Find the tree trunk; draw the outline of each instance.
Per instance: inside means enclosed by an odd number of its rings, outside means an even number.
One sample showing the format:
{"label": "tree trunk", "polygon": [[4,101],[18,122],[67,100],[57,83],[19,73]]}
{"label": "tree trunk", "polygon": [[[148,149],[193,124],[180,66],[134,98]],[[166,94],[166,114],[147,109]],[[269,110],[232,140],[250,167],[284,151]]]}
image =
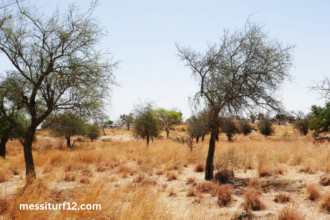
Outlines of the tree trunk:
{"label": "tree trunk", "polygon": [[202,136],[202,142],[204,142],[205,134]]}
{"label": "tree trunk", "polygon": [[71,136],[66,136],[67,144],[67,148],[72,148],[71,141]]}
{"label": "tree trunk", "polygon": [[167,138],[169,138],[169,136],[170,130],[168,129],[166,129],[167,134]]}
{"label": "tree trunk", "polygon": [[147,135],[147,148],[149,145],[150,138],[149,135]]}
{"label": "tree trunk", "polygon": [[127,123],[127,131],[129,131],[130,125],[131,124]]}
{"label": "tree trunk", "polygon": [[197,136],[196,139],[196,143],[200,142],[199,141],[199,136]]}
{"label": "tree trunk", "polygon": [[215,149],[216,138],[218,134],[218,124],[217,126],[218,115],[219,111],[216,111],[213,117],[211,132],[211,135],[209,143],[209,148],[206,162],[205,171],[205,180],[212,180],[213,178],[213,164]]}
{"label": "tree trunk", "polygon": [[106,136],[105,130],[104,126],[102,129],[103,131],[103,135]]}
{"label": "tree trunk", "polygon": [[4,136],[4,137],[1,138],[0,147],[0,157],[3,157],[4,160],[6,156],[6,143],[8,142],[8,138]]}
{"label": "tree trunk", "polygon": [[32,144],[34,136],[36,129],[36,127],[34,127],[30,126],[25,136],[23,143],[24,154],[26,169],[26,185],[29,185],[35,178],[36,180],[36,174],[35,169],[32,152]]}

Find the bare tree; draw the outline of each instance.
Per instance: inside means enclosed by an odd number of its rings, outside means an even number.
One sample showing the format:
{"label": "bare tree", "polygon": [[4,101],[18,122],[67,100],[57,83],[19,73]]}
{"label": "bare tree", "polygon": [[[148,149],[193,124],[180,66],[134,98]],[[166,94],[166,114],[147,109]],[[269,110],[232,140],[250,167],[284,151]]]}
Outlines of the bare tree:
{"label": "bare tree", "polygon": [[198,81],[200,88],[193,98],[195,105],[202,105],[203,103],[212,109],[212,118],[211,135],[208,154],[206,162],[205,179],[209,180],[213,179],[213,162],[217,132],[217,120],[221,111],[238,114],[247,111],[251,112],[257,107],[261,107],[266,109],[279,111],[281,108],[281,103],[276,97],[276,92],[284,80],[290,77],[289,70],[292,65],[292,54],[293,46],[284,46],[276,40],[269,38],[260,25],[252,23],[248,21],[243,29],[232,31],[226,30],[219,45],[209,45],[205,53],[197,52],[190,48],[177,45],[180,59],[191,69],[193,77]]}
{"label": "bare tree", "polygon": [[321,98],[324,98],[326,102],[330,102],[330,78],[326,76],[325,76],[323,80],[318,83],[317,83],[313,86],[310,87],[310,89],[315,91],[319,92]]}
{"label": "bare tree", "polygon": [[65,13],[61,13],[57,10],[49,16],[42,14],[38,9],[25,4],[21,4],[17,1],[14,7],[9,10],[2,10],[0,18],[7,18],[0,28],[0,51],[4,53],[14,68],[6,73],[12,95],[18,99],[27,110],[30,122],[21,142],[23,146],[26,168],[27,184],[36,177],[32,153],[32,142],[37,127],[54,111],[60,111],[69,110],[91,114],[102,107],[103,99],[109,95],[109,86],[114,85],[114,77],[113,72],[117,64],[107,57],[107,53],[99,49],[98,44],[105,32],[100,27],[99,22],[92,14],[98,2],[93,1],[88,11],[83,13],[72,4]]}

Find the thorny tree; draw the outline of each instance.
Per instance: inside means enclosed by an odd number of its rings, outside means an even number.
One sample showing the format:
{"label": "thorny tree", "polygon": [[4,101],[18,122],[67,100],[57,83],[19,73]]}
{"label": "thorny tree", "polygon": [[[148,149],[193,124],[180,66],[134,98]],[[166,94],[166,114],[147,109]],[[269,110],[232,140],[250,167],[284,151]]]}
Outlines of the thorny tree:
{"label": "thorny tree", "polygon": [[50,16],[44,15],[35,8],[17,2],[14,6],[3,8],[0,13],[0,21],[4,21],[0,27],[0,51],[4,53],[14,68],[6,73],[13,96],[20,99],[23,107],[27,109],[30,121],[28,128],[23,137],[22,143],[24,150],[27,180],[27,184],[36,177],[32,151],[32,142],[37,127],[54,111],[70,110],[90,113],[100,108],[103,98],[108,95],[109,87],[114,84],[113,72],[117,63],[107,59],[107,54],[97,47],[104,32],[100,27],[99,23],[93,15],[93,11],[98,3],[93,1],[88,11],[83,13],[73,5],[64,14],[57,10]]}
{"label": "thorny tree", "polygon": [[328,77],[324,77],[324,78],[321,82],[317,83],[313,86],[310,87],[311,90],[314,90],[319,92],[321,98],[324,98],[326,103],[329,102],[330,102],[330,78]]}
{"label": "thorny tree", "polygon": [[285,79],[290,78],[289,70],[292,65],[292,54],[293,46],[284,46],[276,40],[269,38],[260,25],[252,23],[248,21],[243,29],[232,31],[225,31],[223,36],[219,45],[210,45],[205,53],[197,52],[190,48],[177,45],[179,58],[191,69],[193,75],[199,83],[200,88],[193,98],[195,105],[200,105],[204,103],[212,110],[211,135],[206,163],[205,178],[207,181],[213,179],[213,163],[217,130],[217,122],[220,112],[224,111],[238,114],[247,111],[251,112],[257,107],[261,107],[272,110],[281,110],[281,105],[280,101],[276,99],[276,92]]}

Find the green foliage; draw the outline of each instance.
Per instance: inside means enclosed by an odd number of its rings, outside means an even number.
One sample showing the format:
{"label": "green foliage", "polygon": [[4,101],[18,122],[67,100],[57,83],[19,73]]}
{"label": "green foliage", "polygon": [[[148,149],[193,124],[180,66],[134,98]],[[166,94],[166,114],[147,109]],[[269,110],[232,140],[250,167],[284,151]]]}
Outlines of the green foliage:
{"label": "green foliage", "polygon": [[160,124],[167,133],[167,137],[169,137],[169,133],[173,126],[174,125],[180,124],[182,120],[182,113],[178,111],[174,110],[167,110],[163,108],[160,108],[154,111],[157,117],[159,120]]}
{"label": "green foliage", "polygon": [[131,125],[134,121],[134,117],[133,113],[129,113],[127,116],[126,114],[120,115],[120,117],[121,121],[126,124],[127,128],[128,131]]}
{"label": "green foliage", "polygon": [[311,111],[312,120],[311,121],[309,125],[309,129],[314,131],[314,136],[318,136],[321,133],[325,133],[330,131],[330,102],[326,104],[327,105],[323,108],[318,106],[313,105]]}
{"label": "green foliage", "polygon": [[265,118],[260,121],[258,125],[258,130],[259,128],[260,133],[266,136],[269,136],[273,134],[274,132],[273,126],[272,123],[269,119],[265,117]]}
{"label": "green foliage", "polygon": [[252,127],[250,123],[246,120],[242,120],[241,122],[240,120],[239,127],[240,125],[240,130],[245,136],[251,133],[252,131]]}
{"label": "green foliage", "polygon": [[55,134],[59,136],[63,136],[68,137],[66,136],[85,135],[86,133],[86,121],[84,120],[76,114],[71,112],[67,112],[55,116],[53,115],[48,117],[44,124],[42,126],[43,128],[47,127],[51,129]]}
{"label": "green foliage", "polygon": [[148,146],[149,144],[150,138],[153,139],[153,137],[157,137],[159,134],[160,130],[160,126],[159,121],[156,115],[155,114],[151,104],[147,103],[148,104],[138,106],[135,108],[135,112],[134,131],[135,135],[141,138],[146,138],[147,144]]}
{"label": "green foliage", "polygon": [[221,131],[221,132],[225,133],[228,139],[228,141],[231,141],[234,134],[239,133],[240,131],[237,127],[235,123],[231,118],[219,117],[219,123]]}
{"label": "green foliage", "polygon": [[251,122],[254,123],[255,123],[256,117],[254,114],[251,114],[250,117]]}
{"label": "green foliage", "polygon": [[194,115],[192,115],[187,121],[187,126],[188,124],[187,131],[190,136],[198,139],[200,137],[205,135],[210,132],[210,124],[211,126],[210,118],[210,114],[208,110],[204,110]]}
{"label": "green foliage", "polygon": [[86,127],[86,136],[90,138],[91,141],[96,140],[100,135],[100,126],[98,124],[94,123],[95,124],[87,124]]}
{"label": "green foliage", "polygon": [[51,129],[53,133],[54,133],[58,136],[64,136],[67,140],[67,147],[70,148],[74,146],[71,143],[70,139],[72,136],[81,135],[86,135],[87,132],[86,121],[76,114],[72,112],[68,112],[57,115],[52,115],[47,118],[42,125],[42,128],[47,128]]}
{"label": "green foliage", "polygon": [[300,131],[301,135],[307,135],[309,129],[309,125],[311,121],[311,117],[308,115],[301,118],[299,118],[295,121],[294,125],[294,128]]}

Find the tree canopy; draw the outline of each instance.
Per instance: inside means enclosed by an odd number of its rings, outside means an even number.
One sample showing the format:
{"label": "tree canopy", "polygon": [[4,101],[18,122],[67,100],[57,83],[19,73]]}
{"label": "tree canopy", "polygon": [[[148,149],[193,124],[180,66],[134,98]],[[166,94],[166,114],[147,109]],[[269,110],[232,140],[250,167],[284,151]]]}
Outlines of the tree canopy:
{"label": "tree canopy", "polygon": [[153,138],[158,136],[160,131],[160,126],[159,121],[152,106],[152,104],[148,103],[146,104],[142,104],[136,107],[134,111],[135,113],[134,127],[134,131],[135,135],[141,138],[146,138],[147,147],[148,145],[149,147],[150,138],[153,139]]}
{"label": "tree canopy", "polygon": [[155,110],[156,116],[158,117],[160,124],[167,134],[167,138],[169,137],[170,129],[174,128],[173,127],[173,125],[177,125],[181,123],[182,119],[182,114],[180,111],[174,110],[167,110],[163,108],[160,108]]}
{"label": "tree canopy", "polygon": [[27,180],[36,177],[32,153],[32,142],[37,127],[54,111],[70,110],[90,114],[97,112],[102,106],[104,98],[109,97],[110,86],[115,85],[114,72],[118,63],[112,61],[107,52],[102,50],[98,46],[100,40],[105,34],[98,21],[93,14],[97,2],[93,1],[87,12],[82,12],[72,4],[67,11],[62,13],[58,10],[47,16],[37,8],[29,5],[24,0],[21,4],[17,0],[15,5],[9,10],[1,9],[0,18],[1,23],[0,30],[0,50],[11,63],[13,68],[7,71],[8,84],[12,94],[22,105],[26,110],[29,116],[29,125],[26,131],[22,142],[25,156]]}
{"label": "tree canopy", "polygon": [[311,109],[311,113],[312,119],[309,125],[309,129],[313,130],[314,132],[314,136],[319,136],[320,133],[326,133],[330,131],[330,102],[329,102],[324,106],[326,107],[321,107],[313,105]]}
{"label": "tree canopy", "polygon": [[226,112],[238,114],[244,111],[253,111],[257,108],[264,108],[277,111],[281,111],[281,103],[276,93],[284,81],[290,77],[289,71],[292,65],[292,51],[294,47],[289,45],[285,46],[276,39],[272,39],[263,31],[263,27],[257,24],[248,21],[244,28],[233,31],[225,30],[222,38],[219,44],[210,44],[204,53],[198,52],[190,48],[177,45],[178,53],[179,57],[192,72],[193,77],[199,82],[199,89],[193,98],[194,104],[198,106],[203,103],[212,110],[212,118],[211,135],[205,171],[205,180],[213,179],[213,163],[215,148],[215,142],[217,134],[217,121],[220,112]]}

